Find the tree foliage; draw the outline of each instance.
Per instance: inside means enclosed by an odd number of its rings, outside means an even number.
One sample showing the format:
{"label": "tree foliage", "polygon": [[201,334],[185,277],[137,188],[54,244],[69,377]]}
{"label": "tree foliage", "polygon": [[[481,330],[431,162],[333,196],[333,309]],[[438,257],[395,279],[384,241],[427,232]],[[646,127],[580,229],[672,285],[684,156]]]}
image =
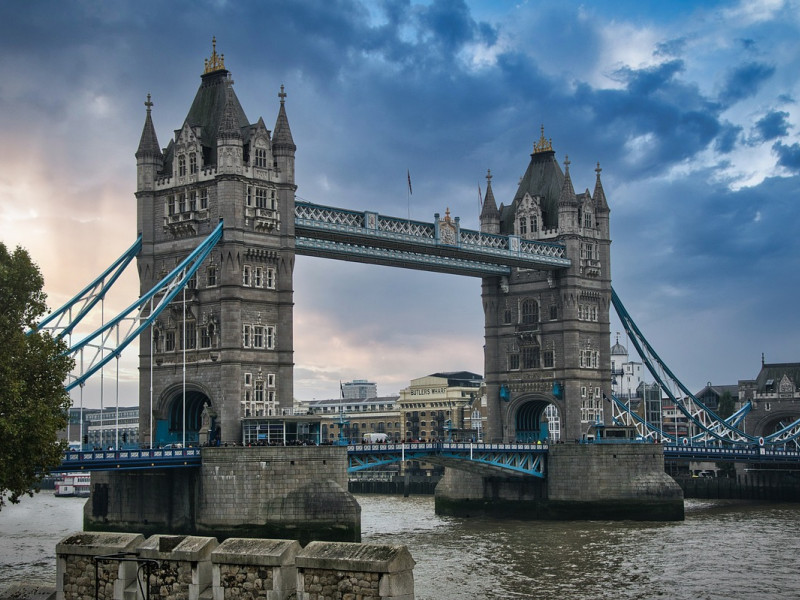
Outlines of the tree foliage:
{"label": "tree foliage", "polygon": [[42,275],[25,250],[19,247],[11,254],[0,241],[0,509],[7,499],[16,503],[22,495],[38,491],[41,478],[54,466],[59,465],[66,443],[57,441],[57,433],[66,427],[70,400],[63,383],[74,363],[65,353],[67,345],[48,334],[36,331],[27,335],[26,330],[35,329],[37,320],[45,314],[46,308]]}
{"label": "tree foliage", "polygon": [[734,413],[735,407],[735,399],[731,393],[731,391],[724,391],[719,400],[717,413],[721,418],[726,419]]}

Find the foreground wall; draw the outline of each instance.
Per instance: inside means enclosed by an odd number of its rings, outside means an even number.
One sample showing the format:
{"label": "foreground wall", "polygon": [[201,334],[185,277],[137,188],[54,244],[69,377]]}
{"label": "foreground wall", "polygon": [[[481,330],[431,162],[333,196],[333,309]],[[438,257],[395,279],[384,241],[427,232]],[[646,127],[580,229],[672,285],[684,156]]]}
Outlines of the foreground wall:
{"label": "foreground wall", "polygon": [[322,600],[328,598],[347,598],[369,600],[414,600],[413,568],[415,563],[406,546],[357,544],[336,542],[313,542],[303,549],[297,541],[244,538],[230,538],[221,544],[213,537],[155,535],[146,540],[141,534],[95,533],[80,532],[64,538],[56,547],[57,567],[56,600],[254,600]]}
{"label": "foreground wall", "polygon": [[212,536],[221,539],[232,537],[254,537],[295,539],[305,544],[312,540],[360,542],[360,506],[347,489],[347,455],[344,447],[311,447],[203,448],[202,467],[122,472],[99,472],[92,475],[92,494],[84,507],[84,528],[88,531],[139,531],[149,535],[158,532]]}
{"label": "foreground wall", "polygon": [[556,444],[549,447],[545,481],[530,477],[487,477],[448,469],[436,490],[436,513],[461,516],[487,514],[532,519],[682,520],[684,516],[683,494],[676,482],[664,472],[663,449],[656,444]]}

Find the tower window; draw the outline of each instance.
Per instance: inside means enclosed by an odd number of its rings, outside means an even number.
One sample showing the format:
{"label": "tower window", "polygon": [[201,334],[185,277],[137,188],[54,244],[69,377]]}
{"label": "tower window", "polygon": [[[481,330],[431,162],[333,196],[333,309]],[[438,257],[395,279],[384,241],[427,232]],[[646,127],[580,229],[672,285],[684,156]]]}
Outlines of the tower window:
{"label": "tower window", "polygon": [[266,168],[267,166],[267,156],[266,149],[262,148],[256,148],[255,153],[255,167]]}
{"label": "tower window", "polygon": [[527,220],[524,216],[519,219],[519,235],[525,235],[527,232]]}
{"label": "tower window", "polygon": [[259,266],[260,267],[255,267],[254,274],[254,286],[258,288],[263,287],[263,268]]}
{"label": "tower window", "polygon": [[543,353],[543,364],[544,368],[554,368],[554,351],[548,350]]}
{"label": "tower window", "polygon": [[207,286],[212,287],[217,285],[217,270],[216,266],[207,266]]}
{"label": "tower window", "polygon": [[197,171],[197,155],[195,152],[191,152],[189,156],[189,170],[190,174],[195,174]]}
{"label": "tower window", "polygon": [[539,322],[539,316],[538,303],[533,300],[525,300],[522,305],[521,317],[522,319],[522,324],[529,325],[535,324]]}
{"label": "tower window", "polygon": [[532,369],[540,367],[540,355],[538,347],[527,347],[522,349],[522,369]]}
{"label": "tower window", "polygon": [[251,286],[251,269],[250,265],[244,265],[242,272],[242,282],[243,286]]}
{"label": "tower window", "polygon": [[203,188],[200,192],[200,210],[206,210],[208,207],[208,188]]}
{"label": "tower window", "polygon": [[275,289],[275,272],[274,268],[267,267],[266,272],[266,288],[271,289]]}
{"label": "tower window", "polygon": [[186,175],[186,159],[185,155],[180,155],[178,158],[178,175],[182,177]]}

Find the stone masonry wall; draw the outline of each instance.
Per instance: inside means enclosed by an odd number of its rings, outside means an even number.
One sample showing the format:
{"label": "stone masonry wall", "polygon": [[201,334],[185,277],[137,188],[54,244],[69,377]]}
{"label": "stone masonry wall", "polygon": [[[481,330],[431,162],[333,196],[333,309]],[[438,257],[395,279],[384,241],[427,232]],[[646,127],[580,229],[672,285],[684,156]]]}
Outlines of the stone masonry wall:
{"label": "stone masonry wall", "polygon": [[266,447],[207,448],[203,450],[200,501],[198,505],[197,531],[219,536],[245,537],[251,535],[255,537],[297,539],[303,544],[315,539],[360,541],[360,506],[347,489],[347,457],[345,448],[329,446],[289,447]]}
{"label": "stone masonry wall", "polygon": [[376,573],[356,572],[347,572],[329,569],[306,569],[303,575],[305,593],[303,597],[307,600],[326,600],[330,598],[340,598],[344,600],[380,600],[379,587],[380,576]]}
{"label": "stone masonry wall", "polygon": [[[413,571],[414,562],[405,546],[375,545],[329,542],[313,542],[302,550],[297,541],[244,538],[230,538],[218,546],[216,539],[207,537],[154,535],[146,540],[138,534],[80,533],[64,539],[56,548],[59,575],[57,579],[57,600],[142,600],[144,589],[156,600],[387,600],[414,600]],[[99,593],[95,595],[95,558],[115,553],[120,560],[101,561],[98,571]],[[144,580],[145,566],[150,569],[148,579]]]}

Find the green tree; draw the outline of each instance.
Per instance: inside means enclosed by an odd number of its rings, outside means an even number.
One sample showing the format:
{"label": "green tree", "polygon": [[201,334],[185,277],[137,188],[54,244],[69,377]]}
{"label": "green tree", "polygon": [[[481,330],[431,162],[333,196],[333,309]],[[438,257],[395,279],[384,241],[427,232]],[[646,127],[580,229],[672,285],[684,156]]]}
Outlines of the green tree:
{"label": "green tree", "polygon": [[57,440],[57,433],[66,426],[70,400],[63,383],[73,365],[73,360],[65,354],[66,344],[53,338],[49,334],[35,331],[26,336],[27,329],[34,329],[38,319],[45,314],[46,308],[42,275],[25,250],[19,247],[11,254],[0,241],[0,509],[8,499],[15,504],[24,493],[30,495],[39,490],[40,479],[53,467],[60,463],[65,444]]}

